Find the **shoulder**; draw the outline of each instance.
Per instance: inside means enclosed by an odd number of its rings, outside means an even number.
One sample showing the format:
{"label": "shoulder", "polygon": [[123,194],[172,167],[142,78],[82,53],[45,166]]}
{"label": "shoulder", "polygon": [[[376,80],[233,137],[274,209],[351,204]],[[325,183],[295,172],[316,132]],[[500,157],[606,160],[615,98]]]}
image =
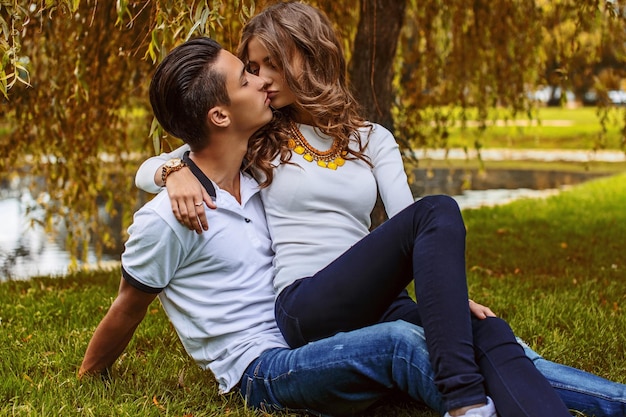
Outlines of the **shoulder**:
{"label": "shoulder", "polygon": [[371,132],[372,135],[392,135],[390,131],[386,128],[380,124],[371,122],[367,122],[367,126],[365,129]]}
{"label": "shoulder", "polygon": [[398,145],[392,133],[385,127],[377,123],[367,122],[367,126],[363,127],[359,131],[361,137],[361,141],[364,146],[367,146],[366,151],[367,154],[375,154],[384,151],[398,149]]}
{"label": "shoulder", "polygon": [[364,144],[368,142],[388,142],[390,141],[395,142],[395,139],[393,135],[388,129],[383,126],[379,124],[370,122],[366,122],[365,126],[359,129],[359,133],[361,140]]}
{"label": "shoulder", "polygon": [[184,226],[177,221],[172,211],[169,197],[166,190],[164,190],[134,213],[132,224],[128,227],[129,241],[139,240],[143,245],[147,246],[159,243],[163,241],[164,236],[171,235],[177,236],[186,230]]}
{"label": "shoulder", "polygon": [[172,211],[170,199],[166,189],[163,189],[162,191],[136,211],[134,217],[133,222],[135,222],[139,219],[143,222],[166,223],[178,224],[178,222],[174,223],[171,221],[176,219]]}
{"label": "shoulder", "polygon": [[171,210],[171,206],[166,191],[162,191],[159,195],[139,209],[133,217],[133,222],[128,229],[128,236],[121,258],[125,278],[133,282],[142,284],[142,288],[161,289],[166,287],[191,249],[189,238],[185,238],[185,233],[194,234],[186,230],[184,226],[177,222]]}

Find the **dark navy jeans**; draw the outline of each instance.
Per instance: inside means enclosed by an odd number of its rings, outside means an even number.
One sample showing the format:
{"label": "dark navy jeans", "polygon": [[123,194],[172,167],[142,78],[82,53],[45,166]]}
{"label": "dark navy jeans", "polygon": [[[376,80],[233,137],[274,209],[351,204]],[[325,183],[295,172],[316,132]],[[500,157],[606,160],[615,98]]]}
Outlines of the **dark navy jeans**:
{"label": "dark navy jeans", "polygon": [[[485,381],[475,355],[474,332],[469,310],[465,266],[465,227],[458,205],[449,196],[432,196],[423,198],[388,220],[315,275],[299,279],[280,293],[277,299],[275,312],[278,325],[290,346],[295,347],[345,331],[355,330],[379,322],[408,284],[413,281],[418,302],[416,306],[424,330],[435,383],[442,396],[445,409],[449,410],[485,401]],[[525,392],[527,401],[546,411],[541,414],[518,414],[534,416],[569,416],[564,405],[543,377],[526,357],[511,332],[508,336],[511,347],[517,344],[517,351],[500,350],[500,355],[511,354],[502,362],[513,361],[515,373],[499,375],[512,387],[527,387],[513,390],[518,393]],[[504,413],[504,407],[510,407],[501,397],[493,396],[496,406],[505,415],[519,415]],[[499,336],[494,332],[487,332],[482,337]],[[544,390],[550,395],[538,395]]]}

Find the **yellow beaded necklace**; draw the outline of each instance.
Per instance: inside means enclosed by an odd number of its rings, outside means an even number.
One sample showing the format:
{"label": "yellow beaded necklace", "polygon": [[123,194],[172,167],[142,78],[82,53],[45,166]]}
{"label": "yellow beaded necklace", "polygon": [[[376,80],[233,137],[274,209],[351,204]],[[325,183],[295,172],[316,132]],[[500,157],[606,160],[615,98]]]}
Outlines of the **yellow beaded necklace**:
{"label": "yellow beaded necklace", "polygon": [[309,162],[316,161],[318,166],[334,170],[344,165],[345,161],[344,157],[347,155],[347,151],[340,149],[336,141],[334,141],[330,149],[326,151],[320,151],[315,148],[307,141],[293,121],[290,121],[289,128],[292,136],[288,141],[288,147],[296,153],[302,155],[305,160]]}

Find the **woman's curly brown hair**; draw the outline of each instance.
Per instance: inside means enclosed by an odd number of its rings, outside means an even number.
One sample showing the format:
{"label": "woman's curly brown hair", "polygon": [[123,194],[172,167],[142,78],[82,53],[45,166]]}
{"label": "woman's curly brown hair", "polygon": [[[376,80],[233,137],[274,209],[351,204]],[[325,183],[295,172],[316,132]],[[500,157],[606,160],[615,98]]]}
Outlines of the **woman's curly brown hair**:
{"label": "woman's curly brown hair", "polygon": [[[288,127],[296,112],[303,110],[311,115],[317,129],[336,140],[341,148],[348,152],[348,159],[361,159],[371,165],[364,153],[367,143],[363,144],[360,138],[359,129],[372,127],[359,114],[359,106],[349,89],[347,78],[347,66],[340,41],[329,20],[320,10],[302,3],[290,2],[276,4],[265,9],[249,21],[243,29],[238,55],[244,63],[248,62],[247,50],[250,40],[254,37],[266,47],[272,60],[283,74],[285,81],[296,97],[296,103],[276,111],[274,120],[250,139],[247,158],[248,166],[261,173],[264,178],[260,179],[262,188],[268,186],[273,178],[274,161],[278,155],[281,163],[287,163],[292,156],[287,144],[289,136]],[[292,64],[299,57],[303,68],[294,68]],[[357,145],[349,148],[350,141]]]}

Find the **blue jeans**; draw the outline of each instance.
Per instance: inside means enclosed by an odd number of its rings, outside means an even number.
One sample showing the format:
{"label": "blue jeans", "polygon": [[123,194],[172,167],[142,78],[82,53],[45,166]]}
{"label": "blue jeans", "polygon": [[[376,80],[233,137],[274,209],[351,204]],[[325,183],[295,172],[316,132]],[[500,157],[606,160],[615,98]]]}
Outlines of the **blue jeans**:
{"label": "blue jeans", "polygon": [[[399,321],[379,324],[316,341],[296,349],[275,349],[267,351],[250,364],[243,376],[239,387],[248,406],[269,412],[281,410],[303,411],[322,416],[329,415],[345,415],[363,411],[379,400],[397,392],[402,392],[443,414],[445,410],[443,400],[434,382],[434,374],[429,360],[423,328],[406,322]],[[556,389],[570,409],[580,410],[597,417],[623,417],[626,413],[626,385],[615,383],[585,372],[545,360],[525,346],[528,355]]]}
{"label": "blue jeans", "polygon": [[365,410],[379,400],[394,392],[401,391],[435,409],[444,412],[442,399],[433,381],[434,376],[430,364],[423,329],[403,321],[395,321],[376,325],[322,339],[292,350],[279,348],[265,352],[248,367],[241,380],[240,390],[248,406],[269,412],[280,410],[303,411],[318,415],[347,415]]}
{"label": "blue jeans", "polygon": [[626,385],[614,382],[581,370],[546,360],[520,340],[520,344],[524,347],[525,353],[533,362],[537,368],[549,381],[568,408],[582,412],[589,416],[602,417],[611,417],[626,416]]}
{"label": "blue jeans", "polygon": [[[485,387],[505,385],[509,390],[498,390],[499,395],[493,398],[497,408],[508,416],[548,416],[553,417],[569,415],[564,405],[548,384],[527,359],[509,329],[507,334],[508,342],[498,340],[503,334],[483,326],[479,340],[496,352],[500,369],[496,382],[483,380],[485,374],[475,357],[475,330],[469,312],[465,266],[465,226],[457,203],[449,196],[430,196],[421,199],[385,222],[316,274],[296,281],[281,292],[276,300],[275,313],[278,326],[292,348],[344,331],[354,330],[386,320],[386,315],[412,322],[401,309],[390,313],[390,308],[396,310],[398,297],[410,282],[414,283],[418,304],[412,303],[426,334],[426,342],[434,375],[434,382],[442,395],[446,410],[485,402]],[[524,391],[525,401],[536,406],[532,408],[518,406],[516,393]],[[524,408],[537,411],[523,413]]]}

